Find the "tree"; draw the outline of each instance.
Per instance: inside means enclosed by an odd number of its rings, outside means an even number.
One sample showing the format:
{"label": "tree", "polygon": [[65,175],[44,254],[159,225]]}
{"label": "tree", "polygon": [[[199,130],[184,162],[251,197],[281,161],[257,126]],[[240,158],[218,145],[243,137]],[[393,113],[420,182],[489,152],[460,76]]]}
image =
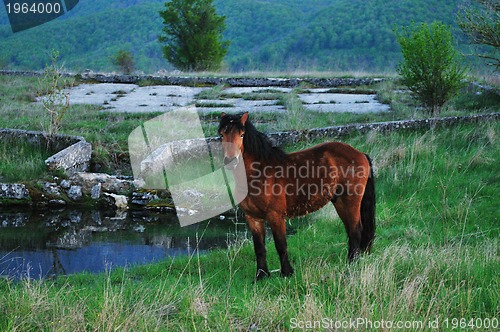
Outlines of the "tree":
{"label": "tree", "polygon": [[226,54],[229,45],[229,41],[222,41],[222,33],[225,29],[225,17],[217,15],[216,10],[213,4],[213,0],[173,0],[170,2],[165,3],[165,10],[160,12],[164,26],[162,30],[165,33],[159,37],[159,41],[165,44],[162,48],[164,57],[179,70],[192,71],[217,70],[221,67],[222,61]]}
{"label": "tree", "polygon": [[117,66],[122,70],[124,74],[128,75],[131,74],[134,69],[134,61],[132,53],[129,51],[123,50],[119,50],[112,59],[113,64]]}
{"label": "tree", "polygon": [[454,46],[454,39],[448,26],[438,22],[435,22],[429,25],[425,23],[418,25],[413,24],[408,27],[403,27],[401,31],[396,31],[396,37],[402,51],[403,60],[397,67],[397,72],[401,75],[402,81],[433,114],[438,114],[445,103],[458,92],[464,83],[466,70],[459,61],[459,56]]}
{"label": "tree", "polygon": [[490,64],[495,66],[498,71],[500,68],[500,57],[499,53],[500,45],[500,1],[496,0],[474,0],[477,2],[477,6],[470,5],[462,8],[458,15],[458,24],[464,33],[468,35],[473,43],[479,45],[488,45],[493,52],[489,53],[477,54],[477,56],[493,61]]}

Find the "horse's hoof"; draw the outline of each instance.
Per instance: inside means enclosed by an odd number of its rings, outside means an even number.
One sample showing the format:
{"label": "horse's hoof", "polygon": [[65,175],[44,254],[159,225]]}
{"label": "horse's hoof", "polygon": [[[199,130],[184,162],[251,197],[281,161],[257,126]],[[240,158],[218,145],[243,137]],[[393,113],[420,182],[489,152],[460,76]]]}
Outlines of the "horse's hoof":
{"label": "horse's hoof", "polygon": [[287,277],[291,276],[294,272],[293,268],[290,267],[289,269],[285,269],[281,271],[281,276],[283,277]]}
{"label": "horse's hoof", "polygon": [[262,279],[270,277],[270,275],[269,271],[259,270],[256,275],[254,282],[256,282],[262,280]]}

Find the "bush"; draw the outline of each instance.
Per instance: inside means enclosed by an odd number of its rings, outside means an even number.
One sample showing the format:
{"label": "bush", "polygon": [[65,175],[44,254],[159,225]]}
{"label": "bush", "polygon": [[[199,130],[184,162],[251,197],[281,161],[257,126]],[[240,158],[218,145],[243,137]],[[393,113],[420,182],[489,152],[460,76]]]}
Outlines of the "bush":
{"label": "bush", "polygon": [[38,95],[41,101],[42,107],[46,110],[49,115],[50,119],[49,127],[46,129],[48,137],[47,149],[50,150],[55,138],[59,131],[64,117],[70,106],[70,102],[69,93],[63,90],[67,87],[71,87],[72,83],[63,73],[64,71],[64,67],[58,64],[59,55],[58,51],[52,50],[51,63],[46,65],[44,72],[39,81]]}
{"label": "bush", "polygon": [[398,66],[396,70],[401,75],[403,84],[407,86],[433,115],[438,114],[445,103],[457,93],[464,83],[466,68],[462,66],[459,60],[459,55],[454,46],[454,39],[448,26],[438,22],[435,22],[429,25],[425,23],[418,25],[413,24],[408,27],[403,27],[400,31],[396,31],[396,37],[402,51],[403,60]]}
{"label": "bush", "polygon": [[134,69],[134,61],[132,53],[129,51],[121,50],[116,53],[116,54],[112,59],[113,64],[117,66],[121,69],[123,73],[127,75],[131,74]]}

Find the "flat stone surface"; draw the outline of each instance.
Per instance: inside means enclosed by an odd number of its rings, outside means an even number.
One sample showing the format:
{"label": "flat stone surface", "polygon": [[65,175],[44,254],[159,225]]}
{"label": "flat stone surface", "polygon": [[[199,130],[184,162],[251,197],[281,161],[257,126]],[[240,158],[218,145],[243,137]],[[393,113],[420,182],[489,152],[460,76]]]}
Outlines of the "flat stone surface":
{"label": "flat stone surface", "polygon": [[370,94],[352,94],[330,93],[309,93],[305,94],[300,94],[299,96],[303,103],[305,108],[312,111],[325,112],[348,112],[359,113],[382,112],[389,110],[389,105],[383,104],[376,100],[376,95]]}
{"label": "flat stone surface", "polygon": [[180,86],[151,86],[141,87],[135,84],[125,84],[101,83],[99,84],[83,84],[67,90],[70,96],[70,100],[72,104],[85,104],[102,105],[105,110],[115,112],[164,112],[190,104],[194,101],[194,96],[207,88],[196,88]]}
{"label": "flat stone surface", "polygon": [[[246,100],[242,98],[238,98],[207,100],[195,100],[195,96],[202,91],[211,88],[202,88],[170,85],[162,86],[151,86],[141,87],[135,84],[99,83],[101,84],[83,84],[67,90],[70,95],[71,104],[87,104],[102,105],[104,110],[112,112],[134,112],[138,113],[155,112],[166,112],[181,107],[196,103],[200,106],[196,109],[201,113],[219,112],[238,113],[246,111],[253,112],[282,112],[286,111],[285,107],[277,105],[278,100]],[[322,112],[354,112],[359,113],[389,111],[389,106],[380,103],[375,99],[375,95],[365,94],[352,94],[328,93],[329,89],[320,88],[316,89],[308,89],[306,93],[298,94],[307,110]],[[238,95],[265,92],[278,92],[289,93],[293,89],[282,87],[232,87],[224,90],[224,94],[233,94]]]}

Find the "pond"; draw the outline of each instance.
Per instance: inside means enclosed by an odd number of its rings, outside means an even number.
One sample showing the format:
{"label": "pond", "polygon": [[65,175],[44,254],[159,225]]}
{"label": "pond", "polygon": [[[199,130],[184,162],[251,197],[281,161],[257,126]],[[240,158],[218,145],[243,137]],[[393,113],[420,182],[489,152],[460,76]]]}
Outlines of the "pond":
{"label": "pond", "polygon": [[191,254],[197,250],[202,253],[215,248],[227,248],[228,244],[246,235],[246,225],[234,216],[221,217],[181,228],[175,215],[163,213],[125,211],[119,212],[90,210],[63,210],[54,212],[36,212],[24,211],[0,212],[0,276],[14,279],[27,278],[37,279],[81,272],[101,272],[115,267],[149,263],[171,257]]}

